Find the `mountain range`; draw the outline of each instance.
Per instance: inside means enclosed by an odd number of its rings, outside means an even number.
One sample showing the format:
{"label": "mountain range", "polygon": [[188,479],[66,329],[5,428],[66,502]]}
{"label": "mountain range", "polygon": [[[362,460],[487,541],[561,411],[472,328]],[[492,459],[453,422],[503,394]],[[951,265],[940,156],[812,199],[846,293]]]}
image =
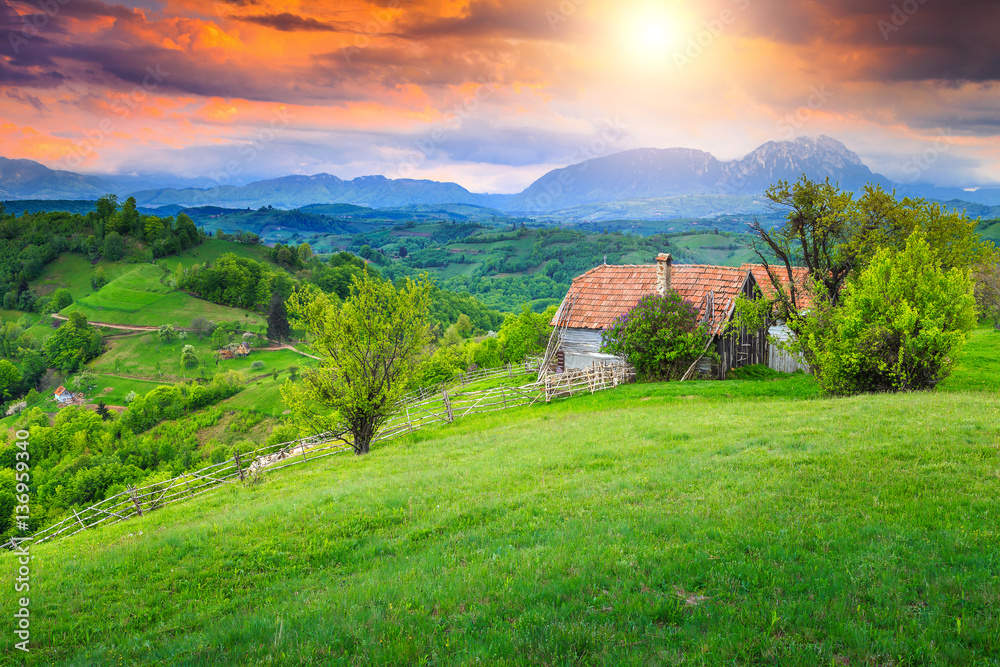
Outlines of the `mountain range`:
{"label": "mountain range", "polygon": [[288,210],[314,204],[346,204],[376,208],[459,204],[494,208],[510,214],[561,219],[597,220],[618,217],[648,218],[705,217],[736,213],[754,214],[768,209],[763,193],[776,180],[794,181],[804,173],[812,179],[830,178],[844,189],[855,191],[872,182],[902,194],[942,201],[953,200],[988,206],[1000,205],[1000,189],[967,190],[926,185],[900,185],[868,169],[859,156],[834,138],[822,137],[768,142],[738,160],[723,162],[708,152],[684,148],[641,148],[589,160],[550,171],[520,193],[507,195],[474,193],[454,183],[408,179],[391,179],[377,175],[345,180],[329,174],[293,175],[238,186],[194,187],[142,187],[142,183],[157,183],[157,177],[90,176],[50,169],[34,161],[0,159],[0,199],[94,199],[109,192],[133,197],[145,208],[211,206],[234,208],[257,208],[268,205]]}

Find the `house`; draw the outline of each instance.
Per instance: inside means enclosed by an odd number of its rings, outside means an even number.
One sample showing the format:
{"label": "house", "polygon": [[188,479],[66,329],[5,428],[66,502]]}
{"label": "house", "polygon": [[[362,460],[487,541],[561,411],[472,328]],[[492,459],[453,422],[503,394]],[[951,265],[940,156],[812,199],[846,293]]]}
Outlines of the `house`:
{"label": "house", "polygon": [[558,371],[585,368],[594,364],[618,359],[600,351],[602,331],[621,315],[629,311],[644,296],[673,289],[698,309],[698,317],[712,336],[712,344],[721,361],[715,368],[707,364],[698,369],[724,379],[727,370],[753,364],[766,363],[768,351],[766,331],[747,332],[743,330],[730,334],[726,327],[733,318],[736,297],[741,294],[749,298],[757,298],[757,281],[752,271],[744,268],[701,265],[674,265],[671,255],[661,253],[653,265],[601,265],[576,278],[552,321],[558,332],[553,338],[555,349],[549,351],[548,357],[556,359]]}
{"label": "house", "polygon": [[251,351],[250,346],[244,341],[239,344],[235,351],[235,355],[238,357],[245,357],[249,355]]}
{"label": "house", "polygon": [[59,386],[54,393],[55,398],[59,403],[66,404],[72,402],[74,397],[72,393],[71,393],[62,386]]}

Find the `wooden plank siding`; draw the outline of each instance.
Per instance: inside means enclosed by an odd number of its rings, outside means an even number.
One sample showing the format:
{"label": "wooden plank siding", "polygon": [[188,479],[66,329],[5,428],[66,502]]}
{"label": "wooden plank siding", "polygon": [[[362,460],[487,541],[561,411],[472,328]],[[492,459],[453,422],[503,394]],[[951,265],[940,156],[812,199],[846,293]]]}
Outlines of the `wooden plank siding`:
{"label": "wooden plank siding", "polygon": [[[718,379],[725,379],[729,370],[756,364],[766,364],[768,360],[768,349],[767,328],[755,331],[747,331],[745,327],[732,332],[723,330],[716,338],[716,350],[720,358],[718,373]],[[754,299],[758,296],[755,288],[757,284],[751,272],[749,273],[740,290],[741,295],[750,299]],[[735,311],[735,304],[730,304],[727,322],[731,322]]]}

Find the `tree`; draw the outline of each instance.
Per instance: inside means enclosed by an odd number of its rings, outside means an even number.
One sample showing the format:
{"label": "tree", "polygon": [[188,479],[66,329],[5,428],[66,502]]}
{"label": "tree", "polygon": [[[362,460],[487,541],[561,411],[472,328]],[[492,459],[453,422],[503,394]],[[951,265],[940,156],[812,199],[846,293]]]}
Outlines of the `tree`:
{"label": "tree", "polygon": [[777,297],[786,312],[792,314],[800,312],[802,301],[798,285],[793,279],[792,269],[796,266],[805,266],[814,280],[822,287],[826,298],[835,304],[839,297],[840,289],[853,267],[852,258],[845,251],[849,235],[849,207],[852,200],[852,194],[840,192],[828,179],[821,184],[804,177],[791,186],[785,180],[769,187],[765,194],[775,207],[787,211],[785,223],[769,231],[756,219],[750,225],[751,237],[750,246],[765,266],[777,262],[776,271],[787,274],[789,287],[787,293],[781,284],[775,284]]}
{"label": "tree", "polygon": [[471,320],[467,314],[461,312],[455,324],[456,329],[463,337],[467,336],[472,332],[473,328]]}
{"label": "tree", "polygon": [[972,282],[968,271],[958,268],[945,269],[921,232],[912,235],[901,253],[886,247],[879,251],[858,278],[846,287],[842,306],[812,320],[804,333],[813,355],[812,365],[821,386],[832,394],[851,394],[863,392],[896,391],[932,388],[949,374],[956,354],[964,342],[966,334],[977,324]]}
{"label": "tree", "polygon": [[291,331],[287,316],[287,311],[284,299],[276,292],[272,294],[269,306],[267,318],[267,335],[268,339],[278,342],[283,342],[289,340],[291,336]]}
{"label": "tree", "polygon": [[229,342],[229,337],[225,330],[220,326],[213,331],[212,340],[214,346],[219,349],[223,348]]}
{"label": "tree", "polygon": [[157,336],[160,342],[165,343],[171,342],[176,336],[176,332],[173,324],[168,323],[160,326],[157,332]]}
{"label": "tree", "polygon": [[186,368],[190,368],[195,366],[199,363],[195,353],[195,348],[191,345],[184,345],[181,354],[181,359],[182,365]]}
{"label": "tree", "polygon": [[109,194],[99,198],[96,203],[96,212],[99,220],[106,225],[110,220],[113,215],[117,212],[119,204],[117,199],[117,195]]}
{"label": "tree", "polygon": [[215,326],[213,322],[201,316],[193,318],[190,326],[199,339],[204,335],[212,330]]}
{"label": "tree", "polygon": [[95,271],[91,278],[91,285],[94,290],[99,290],[107,283],[107,279],[105,269],[102,267],[98,267]]}
{"label": "tree", "polygon": [[49,306],[51,312],[58,312],[73,303],[73,299],[68,289],[60,288],[53,292]]}
{"label": "tree", "polygon": [[157,239],[164,233],[164,225],[160,218],[156,216],[149,216],[145,218],[144,225],[144,233],[145,239],[149,242],[155,241]]}
{"label": "tree", "polygon": [[555,306],[551,307],[541,314],[532,312],[526,304],[519,315],[509,315],[505,320],[498,333],[498,343],[502,351],[503,362],[516,363],[521,361],[531,354],[539,354],[544,352],[553,328],[549,324],[555,313]]}
{"label": "tree", "polygon": [[[798,328],[794,316],[802,311],[801,285],[792,280],[792,266],[804,266],[809,270],[814,297],[826,300],[834,307],[840,302],[841,289],[848,279],[858,276],[883,247],[902,252],[913,232],[920,232],[928,243],[937,263],[944,268],[970,269],[988,258],[993,251],[975,232],[976,223],[961,213],[955,213],[921,199],[896,199],[895,192],[887,193],[880,186],[868,184],[858,200],[849,192],[843,192],[829,181],[815,182],[804,176],[792,186],[781,180],[764,193],[776,208],[787,211],[786,222],[769,231],[756,219],[751,225],[751,247],[766,266],[775,265],[770,272],[780,310],[793,316],[792,327]],[[782,275],[786,277],[787,290],[777,279]]]}
{"label": "tree", "polygon": [[993,320],[994,328],[1000,330],[1000,260],[994,256],[988,261],[984,262],[977,267],[974,274],[975,284],[975,294],[977,305],[981,314],[985,317],[989,317]]}
{"label": "tree", "polygon": [[312,247],[306,242],[302,242],[298,247],[297,253],[299,258],[307,261],[312,258],[313,254]]}
{"label": "tree", "polygon": [[[290,312],[305,323],[314,347],[322,357],[317,369],[307,372],[300,383],[285,382],[282,392],[285,400],[297,413],[328,429],[333,429],[338,422],[344,424],[353,436],[355,454],[367,454],[373,438],[388,418],[416,370],[416,361],[428,337],[426,320],[429,304],[430,284],[425,280],[414,282],[407,279],[401,290],[366,274],[354,281],[349,299],[341,305],[325,294],[294,292],[289,301]],[[337,410],[336,414],[324,417],[310,410],[309,402]]]}
{"label": "tree", "polygon": [[69,314],[69,319],[45,342],[44,349],[52,366],[67,373],[76,372],[82,364],[96,357],[102,352],[103,344],[101,333],[94,327],[88,323],[85,316],[80,311],[74,311]]}
{"label": "tree", "polygon": [[612,325],[602,332],[602,351],[623,357],[633,366],[641,379],[667,381],[681,378],[687,369],[705,350],[710,336],[703,326],[698,323],[698,310],[672,289],[666,295],[652,294],[645,296],[628,312],[618,317]]}
{"label": "tree", "polygon": [[5,359],[0,359],[0,398],[5,399],[15,394],[20,387],[23,378],[18,368],[12,363]]}
{"label": "tree", "polygon": [[105,238],[101,253],[104,258],[110,261],[115,261],[119,260],[124,256],[125,248],[125,242],[121,235],[117,232],[110,232]]}

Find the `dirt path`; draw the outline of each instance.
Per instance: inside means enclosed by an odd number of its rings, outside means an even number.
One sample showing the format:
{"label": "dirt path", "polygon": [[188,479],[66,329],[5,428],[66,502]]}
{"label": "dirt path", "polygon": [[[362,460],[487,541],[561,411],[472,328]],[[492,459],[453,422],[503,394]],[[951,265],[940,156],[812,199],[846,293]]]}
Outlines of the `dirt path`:
{"label": "dirt path", "polygon": [[[158,331],[158,327],[134,325],[123,325],[94,321],[89,321],[89,324],[96,326],[134,332],[151,332]],[[51,317],[58,320],[64,321],[68,320],[68,318],[59,314],[52,314]],[[179,331],[186,329],[175,329]]]}

